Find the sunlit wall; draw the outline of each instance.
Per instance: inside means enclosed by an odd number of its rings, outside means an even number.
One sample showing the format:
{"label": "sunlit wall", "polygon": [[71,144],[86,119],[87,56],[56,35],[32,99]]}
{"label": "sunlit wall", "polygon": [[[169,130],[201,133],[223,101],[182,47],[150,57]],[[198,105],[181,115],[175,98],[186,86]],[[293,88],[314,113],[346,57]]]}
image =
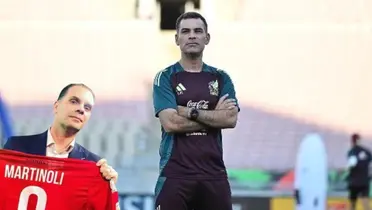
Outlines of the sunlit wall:
{"label": "sunlit wall", "polygon": [[[371,56],[372,44],[372,3],[368,1],[331,1],[296,1],[292,0],[280,1],[257,0],[235,1],[227,6],[219,0],[213,5],[214,11],[208,11],[207,17],[213,17],[210,27],[212,39],[205,53],[206,62],[227,70],[233,78],[241,103],[257,106],[345,130],[357,130],[372,134],[372,100],[369,93],[372,88]],[[82,82],[92,87],[96,93],[99,101],[116,100],[145,99],[148,93],[145,83],[152,80],[156,72],[176,61],[179,55],[174,42],[173,33],[163,33],[158,31],[158,20],[140,21],[130,18],[134,10],[129,8],[131,4],[120,1],[31,1],[10,1],[0,0],[0,90],[10,104],[51,103],[65,84],[73,82]]]}

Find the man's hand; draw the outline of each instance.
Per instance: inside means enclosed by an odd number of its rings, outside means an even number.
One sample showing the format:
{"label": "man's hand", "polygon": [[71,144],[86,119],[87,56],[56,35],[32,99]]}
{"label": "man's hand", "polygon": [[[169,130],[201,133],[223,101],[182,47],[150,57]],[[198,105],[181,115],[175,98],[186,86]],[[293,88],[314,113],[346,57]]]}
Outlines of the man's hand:
{"label": "man's hand", "polygon": [[[236,126],[237,122],[237,117],[239,110],[236,99],[232,98],[228,99],[229,94],[224,94],[219,100],[215,108],[215,110],[199,110],[199,115],[196,121],[211,127],[216,128],[233,128]],[[184,112],[183,108],[178,107],[178,111]]]}
{"label": "man's hand", "polygon": [[234,108],[238,105],[237,104],[235,99],[228,99],[226,98],[230,95],[226,94],[220,98],[215,108],[215,110],[227,110],[225,109],[229,110]]}
{"label": "man's hand", "polygon": [[184,117],[188,118],[189,113],[190,109],[190,108],[182,106],[177,106],[177,111],[179,115]]}
{"label": "man's hand", "polygon": [[[167,110],[162,110],[159,114],[159,118],[161,123],[163,127],[166,132],[175,133],[179,133],[192,132],[199,131],[205,128],[205,126],[197,122],[193,121],[192,121],[187,118],[187,111],[185,111],[186,113],[185,115],[180,115],[180,113],[178,113],[178,110],[170,109],[165,109]],[[183,110],[187,110],[187,108],[186,107],[180,108],[182,107],[178,107],[178,108]]]}
{"label": "man's hand", "polygon": [[99,168],[100,166],[100,171],[104,177],[108,180],[111,180],[115,182],[113,183],[116,183],[118,178],[118,174],[112,167],[107,164],[107,160],[105,159],[100,159],[96,164]]}

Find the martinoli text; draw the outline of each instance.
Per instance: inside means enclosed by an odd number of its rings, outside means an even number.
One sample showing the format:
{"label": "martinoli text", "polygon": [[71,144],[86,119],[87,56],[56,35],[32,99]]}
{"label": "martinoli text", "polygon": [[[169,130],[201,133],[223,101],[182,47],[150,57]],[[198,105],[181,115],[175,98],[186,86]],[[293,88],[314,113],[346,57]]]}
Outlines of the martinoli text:
{"label": "martinoli text", "polygon": [[36,168],[23,166],[9,165],[5,165],[5,178],[18,179],[47,183],[51,184],[62,185],[64,176],[64,172],[60,172],[51,170]]}

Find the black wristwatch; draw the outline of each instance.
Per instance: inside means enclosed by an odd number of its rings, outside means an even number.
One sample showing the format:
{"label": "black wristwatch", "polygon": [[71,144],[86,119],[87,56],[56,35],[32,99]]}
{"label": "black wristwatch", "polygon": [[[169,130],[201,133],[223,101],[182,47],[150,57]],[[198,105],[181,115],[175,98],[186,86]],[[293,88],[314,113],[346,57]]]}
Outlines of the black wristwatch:
{"label": "black wristwatch", "polygon": [[194,108],[190,108],[190,110],[188,114],[188,118],[191,120],[196,120],[198,118],[199,114],[198,110]]}

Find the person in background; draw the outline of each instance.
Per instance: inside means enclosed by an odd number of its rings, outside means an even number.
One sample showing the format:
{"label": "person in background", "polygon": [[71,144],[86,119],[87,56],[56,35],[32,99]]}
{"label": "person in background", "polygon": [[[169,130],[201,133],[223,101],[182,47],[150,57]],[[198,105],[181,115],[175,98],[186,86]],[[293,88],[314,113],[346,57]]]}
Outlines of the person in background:
{"label": "person in background", "polygon": [[349,173],[347,181],[348,181],[348,187],[350,206],[350,210],[355,210],[358,196],[361,199],[364,210],[370,210],[369,199],[370,183],[369,168],[370,162],[371,164],[372,156],[370,150],[360,145],[360,138],[361,138],[359,134],[356,133],[351,136],[351,142],[352,146],[350,150],[349,150],[347,154],[348,162],[348,171]]}

